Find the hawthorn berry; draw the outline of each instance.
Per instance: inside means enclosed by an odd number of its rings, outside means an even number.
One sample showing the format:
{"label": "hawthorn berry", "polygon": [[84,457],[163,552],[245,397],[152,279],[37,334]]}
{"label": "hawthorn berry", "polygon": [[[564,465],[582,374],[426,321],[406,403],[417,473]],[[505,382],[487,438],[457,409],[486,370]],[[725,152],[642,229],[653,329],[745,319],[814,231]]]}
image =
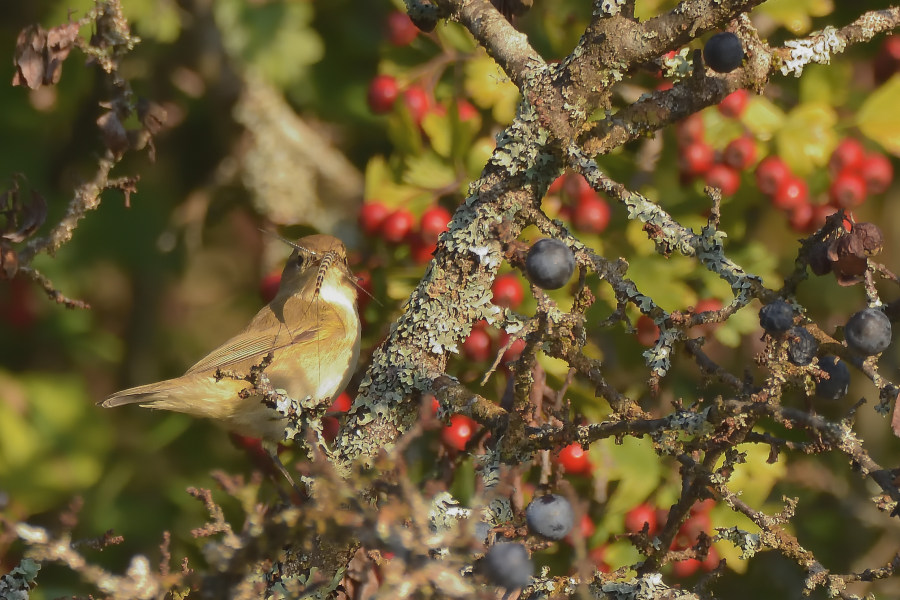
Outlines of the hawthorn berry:
{"label": "hawthorn berry", "polygon": [[705,127],[702,116],[698,113],[693,113],[678,123],[676,131],[679,146],[686,146],[703,141],[705,132]]}
{"label": "hawthorn berry", "polygon": [[271,302],[276,296],[280,286],[282,272],[280,270],[276,270],[269,273],[262,278],[259,285],[259,292],[262,299],[265,303]]}
{"label": "hawthorn berry", "polygon": [[515,273],[507,273],[497,277],[492,285],[493,303],[497,305],[514,309],[518,308],[524,298],[524,293],[522,285],[518,277]]}
{"label": "hawthorn berry", "polygon": [[789,211],[788,222],[792,230],[799,233],[807,233],[815,231],[814,220],[816,213],[814,206],[808,202],[797,205]]}
{"label": "hawthorn berry", "polygon": [[838,400],[844,397],[847,393],[849,389],[850,377],[850,373],[846,363],[836,356],[832,355],[828,355],[818,359],[818,367],[829,376],[827,379],[823,378],[818,380],[816,387],[816,396],[826,400]]}
{"label": "hawthorn berry", "polygon": [[892,181],[893,175],[893,169],[891,161],[884,155],[879,153],[870,153],[864,159],[860,167],[860,172],[866,184],[866,189],[868,193],[877,194],[885,192]]}
{"label": "hawthorn berry", "polygon": [[817,352],[819,344],[812,334],[803,327],[793,327],[787,331],[787,336],[788,343],[787,348],[788,358],[791,363],[798,366],[805,366],[811,363]]}
{"label": "hawthorn berry", "polygon": [[633,508],[626,513],[624,519],[625,530],[631,533],[638,533],[642,531],[645,525],[648,527],[648,535],[652,536],[656,532],[657,526],[656,509],[648,503],[642,503]]}
{"label": "hawthorn berry", "polygon": [[415,217],[410,211],[404,208],[399,208],[385,217],[380,226],[380,232],[383,238],[389,243],[398,244],[405,240],[415,224]]}
{"label": "hawthorn berry", "polygon": [[406,12],[394,11],[387,16],[386,22],[387,38],[390,44],[399,47],[409,45],[418,35],[419,31]]}
{"label": "hawthorn berry", "polygon": [[723,152],[722,160],[725,164],[737,170],[742,170],[747,168],[754,163],[756,156],[756,144],[753,138],[749,136],[743,136],[733,140],[727,144]]}
{"label": "hawthorn berry", "polygon": [[574,524],[574,513],[570,502],[562,496],[555,494],[548,494],[534,498],[525,509],[526,521],[529,529],[536,534],[552,540],[561,540],[571,531]]}
{"label": "hawthorn berry", "polygon": [[562,186],[563,192],[571,199],[576,201],[586,194],[594,194],[595,192],[588,181],[580,174],[575,173],[567,173]]}
{"label": "hawthorn berry", "polygon": [[853,138],[844,138],[838,144],[834,150],[829,160],[829,169],[833,175],[847,169],[855,170],[860,168],[863,162],[865,155],[865,151],[861,143],[857,140]]}
{"label": "hawthorn berry", "polygon": [[759,322],[761,327],[768,333],[772,335],[777,335],[785,332],[793,326],[793,309],[789,303],[781,299],[778,299],[762,307],[759,312]]}
{"label": "hawthorn berry", "polygon": [[[525,340],[522,338],[517,338],[512,343],[504,352],[501,358],[500,364],[505,365],[518,359],[523,351],[526,344]],[[504,347],[508,341],[510,335],[503,332],[499,346]]]}
{"label": "hawthorn berry", "polygon": [[583,194],[576,202],[572,216],[572,222],[575,228],[583,232],[599,234],[605,230],[609,223],[611,215],[611,211],[608,203],[591,190],[592,194],[587,195]]}
{"label": "hawthorn berry", "polygon": [[390,112],[399,94],[399,87],[395,78],[389,75],[378,75],[371,82],[368,90],[367,99],[370,110],[376,114],[384,114]]}
{"label": "hawthorn berry", "polygon": [[476,422],[470,418],[464,415],[457,414],[450,417],[450,424],[443,428],[441,437],[444,444],[449,447],[460,451],[464,451],[468,443],[474,435],[476,427]]}
{"label": "hawthorn berry", "polygon": [[545,238],[537,241],[530,249],[526,257],[525,270],[528,277],[534,285],[543,289],[558,289],[564,286],[573,275],[575,267],[575,257],[571,249],[563,242],[554,238]]}
{"label": "hawthorn berry", "polygon": [[387,206],[378,201],[364,203],[360,209],[358,219],[361,228],[364,233],[369,236],[375,236],[380,230],[383,223],[391,211]]}
{"label": "hawthorn berry", "polygon": [[422,238],[427,242],[432,243],[436,243],[441,233],[448,230],[448,225],[452,216],[449,211],[442,206],[436,205],[426,210],[421,217],[419,226]]}
{"label": "hawthorn berry", "polygon": [[681,578],[686,578],[696,573],[701,566],[701,561],[692,558],[690,559],[678,560],[672,562],[672,568],[674,576]]}
{"label": "hawthorn berry", "polygon": [[714,165],[715,153],[711,146],[701,141],[698,141],[687,145],[682,149],[678,160],[680,169],[684,174],[690,177],[696,177],[704,174]]}
{"label": "hawthorn berry", "polygon": [[706,172],[705,179],[706,185],[713,187],[718,188],[724,196],[731,196],[737,191],[740,185],[740,176],[735,169],[727,165],[720,163],[716,163]]}
{"label": "hawthorn berry", "polygon": [[777,189],[772,197],[772,205],[781,210],[789,211],[804,203],[808,202],[808,188],[806,182],[801,178],[791,175],[785,179]]}
{"label": "hawthorn berry", "polygon": [[411,257],[416,264],[427,264],[432,258],[437,246],[436,242],[432,242],[423,238],[421,232],[417,235],[410,236],[409,242]]}
{"label": "hawthorn berry", "polygon": [[832,182],[829,189],[829,199],[832,206],[839,208],[852,209],[862,204],[866,197],[867,188],[866,182],[861,173],[851,168],[846,168],[839,172]]}
{"label": "hawthorn berry", "polygon": [[775,193],[782,184],[791,174],[789,167],[781,158],[775,155],[770,155],[760,161],[755,170],[755,176],[757,185],[761,192],[767,195],[774,195]]}
{"label": "hawthorn berry", "polygon": [[707,65],[714,71],[720,73],[728,73],[740,67],[744,57],[744,52],[740,39],[732,32],[722,32],[714,35],[706,42],[703,51],[703,57]]}
{"label": "hawthorn berry", "polygon": [[534,572],[534,565],[524,545],[517,542],[499,542],[492,545],[483,558],[482,569],[490,581],[499,586],[508,589],[516,589],[526,587],[530,582]]}
{"label": "hawthorn berry", "polygon": [[575,474],[588,474],[592,471],[592,467],[588,455],[579,443],[572,443],[561,450],[558,457],[559,464],[565,468],[566,473]]}
{"label": "hawthorn berry", "polygon": [[849,347],[867,356],[879,354],[889,347],[891,341],[892,329],[890,321],[883,311],[873,308],[866,308],[851,316],[844,328],[844,335]]}
{"label": "hawthorn berry", "polygon": [[654,345],[659,337],[660,332],[659,328],[653,320],[648,315],[641,315],[638,319],[636,323],[637,334],[636,334],[638,342],[642,345],[649,347]]}
{"label": "hawthorn berry", "polygon": [[468,359],[475,362],[484,362],[490,358],[492,350],[492,342],[490,337],[486,330],[482,327],[473,327],[472,331],[462,344],[462,353]]}
{"label": "hawthorn berry", "polygon": [[718,109],[721,114],[728,118],[739,118],[743,113],[749,102],[749,91],[745,89],[738,89],[725,97],[718,105]]}
{"label": "hawthorn berry", "polygon": [[417,85],[412,85],[403,92],[403,101],[413,120],[417,125],[421,124],[422,120],[428,112],[430,107],[430,102],[428,94],[423,88]]}

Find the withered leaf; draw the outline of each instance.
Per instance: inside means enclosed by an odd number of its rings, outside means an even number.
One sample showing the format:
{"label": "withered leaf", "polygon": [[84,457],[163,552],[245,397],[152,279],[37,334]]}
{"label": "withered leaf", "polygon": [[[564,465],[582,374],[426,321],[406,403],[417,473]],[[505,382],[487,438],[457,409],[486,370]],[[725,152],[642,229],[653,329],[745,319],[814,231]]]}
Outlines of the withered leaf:
{"label": "withered leaf", "polygon": [[137,111],[138,117],[143,126],[151,135],[155,135],[162,129],[166,122],[167,118],[167,111],[160,105],[144,98],[140,98],[137,103]]}
{"label": "withered leaf", "polygon": [[114,111],[109,111],[101,115],[97,120],[97,124],[100,129],[104,143],[108,149],[118,156],[125,152],[129,146],[129,142],[126,130],[118,116]]}
{"label": "withered leaf", "polygon": [[14,242],[19,242],[23,241],[37,230],[45,221],[47,214],[47,204],[45,198],[32,190],[30,202],[23,202],[20,195],[18,181],[14,180],[12,187],[0,196],[0,216],[4,217],[0,231],[0,238]]}
{"label": "withered leaf", "polygon": [[0,242],[0,275],[6,279],[11,279],[16,275],[18,268],[18,257],[15,251],[4,243]]}
{"label": "withered leaf", "polygon": [[53,28],[47,31],[38,25],[31,26],[21,31],[18,37],[14,59],[16,70],[11,85],[18,86],[25,85],[31,89],[37,89],[43,85],[54,85],[60,80],[62,64],[69,54],[77,38],[79,27],[78,23],[67,23]]}

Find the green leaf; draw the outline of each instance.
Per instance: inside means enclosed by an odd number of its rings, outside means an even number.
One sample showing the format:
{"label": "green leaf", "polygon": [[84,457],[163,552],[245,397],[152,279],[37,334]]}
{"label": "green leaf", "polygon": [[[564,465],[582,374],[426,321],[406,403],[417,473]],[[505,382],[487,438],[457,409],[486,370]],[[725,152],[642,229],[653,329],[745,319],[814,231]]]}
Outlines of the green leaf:
{"label": "green leaf", "polygon": [[804,68],[803,75],[799,82],[800,88],[800,102],[813,102],[817,101],[824,102],[832,106],[843,106],[847,99],[848,93],[851,88],[851,79],[853,75],[853,66],[846,62],[838,61],[828,65],[810,64]]}
{"label": "green leaf", "polygon": [[789,113],[783,126],[776,134],[776,142],[779,154],[797,175],[806,176],[815,170],[826,165],[831,154],[837,144],[837,135],[834,127],[837,121],[837,116],[833,108],[823,102],[807,102],[797,106]]}
{"label": "green leaf", "polygon": [[403,176],[403,183],[427,190],[437,190],[448,186],[456,181],[456,177],[453,168],[432,151],[408,157],[406,163],[407,169]]}
{"label": "green leaf", "polygon": [[513,120],[519,99],[519,90],[506,76],[497,64],[488,56],[484,53],[465,62],[465,77],[464,86],[467,94],[479,108],[491,110],[494,118],[500,124],[509,123]]}
{"label": "green leaf", "polygon": [[886,151],[896,154],[900,154],[900,113],[897,109],[897,99],[900,92],[900,75],[894,75],[866,99],[857,114],[856,123],[863,134],[883,147]]}
{"label": "green leaf", "polygon": [[408,186],[396,183],[393,171],[383,156],[378,155],[371,158],[367,164],[365,174],[365,200],[370,201],[378,201],[391,208],[395,208],[407,205],[411,197],[417,194],[419,190],[412,190]]}
{"label": "green leaf", "polygon": [[818,17],[830,14],[834,8],[832,0],[770,0],[756,10],[760,14],[764,14],[776,23],[781,25],[797,36],[809,32],[812,26],[812,17]]}
{"label": "green leaf", "polygon": [[610,499],[607,509],[610,513],[623,513],[646,500],[653,491],[659,486],[662,475],[661,462],[653,448],[652,443],[645,439],[625,437],[620,445],[613,439],[605,439],[593,444],[590,449],[590,456],[594,465],[602,465],[608,481],[618,481],[615,493]]}
{"label": "green leaf", "polygon": [[747,108],[741,116],[740,121],[757,139],[765,141],[771,139],[782,126],[786,118],[783,110],[763,96],[751,96]]}

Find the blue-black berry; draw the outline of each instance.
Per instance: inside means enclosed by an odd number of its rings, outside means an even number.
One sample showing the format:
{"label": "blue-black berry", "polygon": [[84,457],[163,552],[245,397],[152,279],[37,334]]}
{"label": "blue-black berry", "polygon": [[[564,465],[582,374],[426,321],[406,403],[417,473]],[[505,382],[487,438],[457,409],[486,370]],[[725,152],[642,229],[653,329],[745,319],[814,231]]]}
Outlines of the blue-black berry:
{"label": "blue-black berry", "polygon": [[866,308],[851,316],[844,328],[844,335],[849,347],[865,355],[874,355],[883,352],[891,344],[892,327],[889,319],[882,311],[872,308]]}
{"label": "blue-black berry", "polygon": [[559,240],[551,238],[546,238],[538,241],[531,247],[526,257],[525,266],[526,273],[531,282],[540,288],[549,290],[561,288],[567,283],[573,274],[575,267],[575,258],[573,252],[566,244]]}
{"label": "blue-black berry", "polygon": [[743,61],[744,53],[740,39],[734,33],[728,32],[723,32],[714,35],[708,40],[703,49],[703,57],[707,65],[714,71],[720,73],[727,73],[732,71],[739,67]]}
{"label": "blue-black berry", "polygon": [[759,312],[759,320],[760,324],[766,332],[772,335],[780,334],[789,330],[793,324],[793,309],[789,303],[783,300],[779,299],[762,307]]}
{"label": "blue-black berry", "polygon": [[509,589],[523,588],[529,584],[534,572],[534,566],[526,548],[521,543],[511,542],[500,542],[493,545],[484,556],[481,570],[494,584]]}
{"label": "blue-black berry", "polygon": [[818,342],[811,333],[802,327],[793,327],[787,332],[788,346],[787,348],[789,361],[798,366],[804,366],[810,364],[815,356],[819,346]]}
{"label": "blue-black berry", "polygon": [[574,514],[570,502],[562,496],[554,494],[547,494],[533,499],[526,508],[525,514],[528,527],[532,532],[552,540],[559,540],[565,537],[571,530],[574,524]]}
{"label": "blue-black berry", "polygon": [[828,379],[820,379],[816,386],[816,395],[822,399],[831,400],[838,400],[844,397],[847,393],[849,388],[850,376],[849,370],[846,364],[836,356],[830,355],[819,358],[818,367],[829,375]]}

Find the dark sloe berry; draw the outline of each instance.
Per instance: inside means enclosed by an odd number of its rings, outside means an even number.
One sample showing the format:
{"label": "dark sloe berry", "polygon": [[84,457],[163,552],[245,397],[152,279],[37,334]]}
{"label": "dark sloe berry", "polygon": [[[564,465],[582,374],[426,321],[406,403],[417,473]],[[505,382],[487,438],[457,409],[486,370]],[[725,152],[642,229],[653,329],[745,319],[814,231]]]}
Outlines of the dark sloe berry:
{"label": "dark sloe berry", "polygon": [[742,45],[740,40],[734,33],[728,32],[723,32],[714,35],[708,40],[703,49],[703,56],[706,63],[713,71],[720,73],[727,73],[733,71],[741,65],[744,55]]}
{"label": "dark sloe berry", "polygon": [[844,328],[844,335],[849,347],[865,355],[873,355],[881,353],[890,345],[892,330],[890,319],[880,310],[872,308],[866,308],[851,316]]}
{"label": "dark sloe berry", "polygon": [[844,397],[848,393],[850,378],[850,373],[846,363],[836,356],[829,355],[820,358],[818,362],[818,367],[829,375],[828,379],[820,379],[816,386],[816,395],[821,398],[827,400],[838,400]]}
{"label": "dark sloe berry", "polygon": [[526,519],[528,527],[532,532],[552,540],[560,540],[568,534],[574,525],[574,516],[571,504],[566,498],[555,494],[547,494],[533,499],[526,508]]}
{"label": "dark sloe berry", "polygon": [[531,282],[540,288],[549,290],[561,288],[568,282],[574,272],[575,266],[575,260],[573,252],[566,244],[559,240],[551,238],[546,238],[538,241],[531,247],[526,257],[525,266],[526,273]]}
{"label": "dark sloe berry", "polygon": [[793,310],[790,304],[783,300],[779,299],[762,307],[759,313],[759,320],[760,324],[767,333],[774,335],[783,333],[790,329],[793,324]]}
{"label": "dark sloe berry", "polygon": [[516,589],[525,587],[529,584],[534,572],[534,565],[524,545],[514,542],[501,542],[493,545],[484,556],[482,564],[482,570],[489,579],[497,585],[509,589]]}
{"label": "dark sloe berry", "polygon": [[810,364],[815,356],[819,346],[818,342],[809,331],[802,327],[792,327],[788,332],[788,345],[787,349],[790,362],[798,366],[804,366]]}

